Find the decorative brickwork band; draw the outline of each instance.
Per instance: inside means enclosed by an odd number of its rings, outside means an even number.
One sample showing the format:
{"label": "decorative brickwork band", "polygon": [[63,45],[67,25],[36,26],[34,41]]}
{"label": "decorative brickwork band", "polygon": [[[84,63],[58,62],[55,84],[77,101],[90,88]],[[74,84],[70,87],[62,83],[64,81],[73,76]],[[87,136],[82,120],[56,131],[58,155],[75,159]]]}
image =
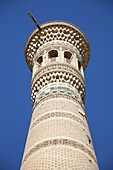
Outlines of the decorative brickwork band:
{"label": "decorative brickwork band", "polygon": [[[35,79],[33,79],[31,89],[31,97],[33,104],[35,101],[36,95],[39,90],[43,87],[49,84],[49,83],[60,82],[67,83],[74,87],[74,89],[75,87],[80,94],[82,98],[83,96],[83,101],[85,101],[85,85],[83,79],[79,80],[81,79],[77,77],[75,73],[75,75],[68,71],[67,73],[67,71],[63,71],[59,70],[60,71],[54,70],[56,71],[48,70],[50,71],[45,73],[47,74],[44,74],[39,77],[40,76],[35,76]],[[54,66],[49,67],[49,69],[52,69],[57,67],[55,66],[61,67],[62,70],[62,67],[58,65]]]}
{"label": "decorative brickwork band", "polygon": [[88,126],[86,125],[84,121],[83,121],[78,117],[72,114],[73,113],[59,112],[51,112],[53,113],[49,113],[45,114],[39,118],[34,121],[30,129],[30,133],[34,127],[41,122],[50,118],[58,117],[67,118],[71,119],[81,124],[84,128],[88,130]]}
{"label": "decorative brickwork band", "polygon": [[53,139],[45,141],[44,142],[37,144],[30,150],[28,152],[25,156],[23,160],[22,165],[27,161],[30,156],[31,156],[40,149],[53,145],[63,145],[71,147],[78,149],[79,149],[87,154],[94,160],[97,165],[98,166],[96,158],[94,154],[85,146],[77,141],[75,141],[67,139]]}
{"label": "decorative brickwork band", "polygon": [[46,96],[45,96],[41,98],[39,99],[41,100],[37,100],[33,107],[33,111],[35,109],[38,104],[45,101],[50,99],[54,98],[58,99],[56,98],[62,98],[69,99],[75,102],[75,101],[79,104],[80,104],[82,108],[84,111],[85,113],[84,105],[80,102],[79,101],[79,100],[74,97],[69,95],[59,94],[51,94]]}
{"label": "decorative brickwork band", "polygon": [[69,73],[72,73],[73,72],[77,77],[78,78],[84,83],[84,87],[85,85],[84,78],[83,77],[77,69],[71,65],[71,67],[69,64],[65,63],[66,64],[62,63],[49,63],[49,65],[42,67],[41,66],[35,74],[32,80],[31,86],[31,88],[33,83],[37,78],[35,77],[40,77],[41,76],[49,71],[65,71]]}

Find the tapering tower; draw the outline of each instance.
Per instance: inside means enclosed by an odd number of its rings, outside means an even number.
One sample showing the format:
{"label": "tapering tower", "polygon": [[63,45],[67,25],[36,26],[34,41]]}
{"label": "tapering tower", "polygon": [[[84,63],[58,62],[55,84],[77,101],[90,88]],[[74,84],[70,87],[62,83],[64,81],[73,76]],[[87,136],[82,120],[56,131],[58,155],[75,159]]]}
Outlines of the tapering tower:
{"label": "tapering tower", "polygon": [[83,170],[95,170],[99,169],[94,150],[87,122],[87,119],[84,106],[85,100],[85,90],[84,71],[87,66],[90,56],[90,49],[89,44],[85,36],[82,31],[75,26],[69,23],[61,21],[55,21],[46,23],[40,26],[41,32],[37,27],[31,34],[26,44],[25,49],[25,56],[27,64],[29,68],[32,72],[31,93],[31,98],[33,105],[32,117],[26,144],[22,162],[21,166],[21,170]]}

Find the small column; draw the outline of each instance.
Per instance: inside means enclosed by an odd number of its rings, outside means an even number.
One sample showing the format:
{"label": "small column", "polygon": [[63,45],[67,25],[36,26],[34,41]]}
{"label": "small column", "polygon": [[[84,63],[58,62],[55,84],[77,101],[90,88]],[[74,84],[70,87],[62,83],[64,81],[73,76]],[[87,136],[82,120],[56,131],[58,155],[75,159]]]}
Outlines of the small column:
{"label": "small column", "polygon": [[81,66],[81,73],[84,79],[84,73],[83,66]]}
{"label": "small column", "polygon": [[76,54],[76,68],[78,71],[78,59]]}
{"label": "small column", "polygon": [[48,52],[46,52],[45,55],[45,61],[46,59],[45,63],[48,64],[49,62]]}
{"label": "small column", "polygon": [[64,52],[62,48],[63,47],[60,47],[59,56],[59,60],[61,63],[64,62]]}
{"label": "small column", "polygon": [[34,77],[35,72],[36,74],[37,68],[38,66],[36,61],[33,61],[33,66],[32,77]]}
{"label": "small column", "polygon": [[42,66],[45,66],[46,64],[46,50],[44,50],[43,61]]}

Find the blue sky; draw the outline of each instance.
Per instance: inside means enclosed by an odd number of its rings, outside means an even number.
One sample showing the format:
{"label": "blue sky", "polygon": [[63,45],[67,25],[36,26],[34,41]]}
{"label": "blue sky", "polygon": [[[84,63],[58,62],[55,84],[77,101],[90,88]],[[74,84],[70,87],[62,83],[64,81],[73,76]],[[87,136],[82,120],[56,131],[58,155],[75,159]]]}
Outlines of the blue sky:
{"label": "blue sky", "polygon": [[113,1],[111,0],[60,0],[54,1],[50,0],[46,1],[32,0],[0,0],[0,54],[1,62],[0,71],[1,75],[0,88],[1,91],[0,96],[0,114],[1,118],[0,125],[0,170],[19,170],[23,153],[32,111],[32,104],[30,98],[30,93],[31,73],[26,64],[24,54],[24,50],[25,44],[30,34],[36,27],[30,18],[26,13],[30,10],[37,20],[39,24],[49,21],[57,20],[61,20],[69,22],[80,28],[85,34],[90,44],[91,52],[90,60],[88,66],[85,71],[86,89],[86,101],[85,106],[89,125],[97,158],[99,164],[100,170],[113,170]]}

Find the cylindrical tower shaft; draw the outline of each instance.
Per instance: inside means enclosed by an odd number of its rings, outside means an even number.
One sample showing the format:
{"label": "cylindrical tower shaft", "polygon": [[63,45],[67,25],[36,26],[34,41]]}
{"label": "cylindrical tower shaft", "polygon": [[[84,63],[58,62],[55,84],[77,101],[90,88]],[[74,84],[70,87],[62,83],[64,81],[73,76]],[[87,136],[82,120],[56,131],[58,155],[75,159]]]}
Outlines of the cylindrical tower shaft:
{"label": "cylindrical tower shaft", "polygon": [[54,22],[51,22],[41,25],[41,32],[37,29],[31,34],[26,44],[25,49],[25,53],[26,61],[29,67],[32,72],[31,93],[31,97],[33,105],[32,117],[26,144],[22,162],[21,166],[21,170],[55,170],[59,169],[64,170],[73,170],[77,169],[92,170],[97,170],[98,166],[87,122],[87,119],[84,106],[85,98],[85,91],[84,70],[87,66],[89,59],[90,55],[90,51],[89,44],[83,32],[73,25],[66,22],[58,21]]}

